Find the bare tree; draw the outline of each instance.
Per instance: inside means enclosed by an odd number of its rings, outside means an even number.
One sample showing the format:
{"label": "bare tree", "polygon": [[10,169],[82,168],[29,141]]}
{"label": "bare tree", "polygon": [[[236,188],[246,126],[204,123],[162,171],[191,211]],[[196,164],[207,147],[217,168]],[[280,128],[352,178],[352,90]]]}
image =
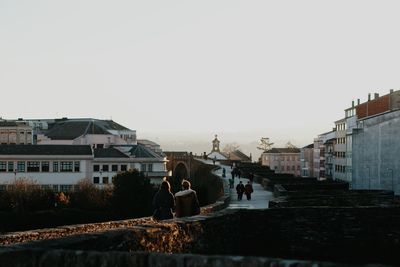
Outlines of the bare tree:
{"label": "bare tree", "polygon": [[270,150],[272,146],[275,143],[270,143],[269,140],[270,139],[266,137],[262,137],[260,140],[259,146],[257,146],[257,148],[264,151],[264,152]]}
{"label": "bare tree", "polygon": [[230,153],[234,151],[239,149],[240,145],[235,142],[231,143],[229,143],[224,146],[223,151],[225,153]]}

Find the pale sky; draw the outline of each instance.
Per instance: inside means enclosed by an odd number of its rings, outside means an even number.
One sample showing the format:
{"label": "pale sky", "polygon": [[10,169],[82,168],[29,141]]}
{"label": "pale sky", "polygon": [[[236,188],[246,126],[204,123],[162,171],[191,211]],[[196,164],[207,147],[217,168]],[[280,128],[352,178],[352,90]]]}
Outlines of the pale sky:
{"label": "pale sky", "polygon": [[368,93],[386,94],[392,89],[398,90],[400,81],[399,1],[338,0],[292,1],[212,0],[190,1],[162,0],[156,1],[50,0],[46,1],[0,0],[0,75],[1,103],[0,116],[7,119],[24,118],[89,117],[113,120],[137,131],[139,137],[156,137],[161,144],[175,132],[190,140],[191,133],[205,134],[210,141],[215,133],[232,141],[254,142],[263,136],[276,140],[289,140],[300,146],[308,144],[319,134],[331,130],[334,121],[343,117],[345,108],[358,98],[365,102]]}

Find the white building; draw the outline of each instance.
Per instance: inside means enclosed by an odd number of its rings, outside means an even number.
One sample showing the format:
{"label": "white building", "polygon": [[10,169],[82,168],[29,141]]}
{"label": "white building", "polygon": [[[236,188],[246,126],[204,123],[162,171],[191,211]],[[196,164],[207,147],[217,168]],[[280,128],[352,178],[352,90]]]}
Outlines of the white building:
{"label": "white building", "polygon": [[45,188],[51,188],[55,190],[65,191],[72,190],[74,185],[79,181],[88,177],[95,184],[101,187],[112,183],[112,179],[118,172],[133,169],[137,169],[142,172],[155,184],[159,184],[167,174],[166,167],[166,158],[157,154],[145,147],[140,145],[134,145],[122,147],[98,148],[93,149],[90,145],[0,145],[0,184],[4,186],[11,183],[16,178],[25,178],[34,180],[40,185]]}
{"label": "white building", "polygon": [[[148,140],[141,140],[138,144],[135,130],[131,130],[111,120],[83,119],[73,119],[63,118],[57,119],[25,120],[21,119],[15,120],[0,120],[0,184],[10,183],[13,179],[22,177],[35,180],[44,187],[50,187],[56,190],[69,190],[81,179],[88,178],[100,187],[111,183],[114,176],[120,171],[135,169],[141,171],[155,184],[161,183],[162,179],[167,176],[166,165],[166,158],[158,144]],[[35,144],[28,146],[18,145],[8,146],[8,144]],[[80,154],[84,150],[86,154]]]}

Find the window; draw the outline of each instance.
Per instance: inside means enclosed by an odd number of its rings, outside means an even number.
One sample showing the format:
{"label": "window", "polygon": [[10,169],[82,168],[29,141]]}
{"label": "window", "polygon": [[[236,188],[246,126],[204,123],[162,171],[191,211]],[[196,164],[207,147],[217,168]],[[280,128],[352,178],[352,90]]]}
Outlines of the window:
{"label": "window", "polygon": [[141,172],[145,172],[146,170],[146,164],[141,164],[140,170]]}
{"label": "window", "polygon": [[75,161],[74,164],[74,172],[80,172],[80,161]]}
{"label": "window", "polygon": [[113,172],[117,172],[118,170],[118,165],[112,165],[112,170]]}
{"label": "window", "polygon": [[7,162],[5,161],[0,161],[0,172],[6,172],[7,168]]}
{"label": "window", "polygon": [[127,165],[121,165],[121,171],[127,171]]}
{"label": "window", "polygon": [[95,172],[99,172],[100,168],[99,169],[99,165],[95,164],[97,165],[93,165],[93,171]]}
{"label": "window", "polygon": [[72,167],[73,162],[71,161],[62,161],[60,164],[60,171],[63,172],[72,172],[73,168]]}
{"label": "window", "polygon": [[18,161],[17,164],[17,171],[20,172],[25,172],[25,162],[23,161]]}
{"label": "window", "polygon": [[99,184],[99,177],[93,177],[93,183],[95,184]]}
{"label": "window", "polygon": [[40,162],[36,161],[28,161],[27,164],[27,172],[39,172],[40,170]]}
{"label": "window", "polygon": [[58,172],[59,170],[59,166],[58,162],[53,162],[53,172]]}
{"label": "window", "polygon": [[71,185],[60,185],[60,191],[64,192],[68,192],[71,191],[73,186]]}
{"label": "window", "polygon": [[150,165],[149,163],[147,167],[149,172],[152,172],[153,170],[153,164],[151,163]]}
{"label": "window", "polygon": [[103,185],[104,184],[108,184],[109,182],[109,177],[103,177],[102,180]]}
{"label": "window", "polygon": [[102,171],[104,172],[108,172],[109,170],[109,166],[107,165],[102,165]]}
{"label": "window", "polygon": [[287,168],[287,171],[290,171],[290,166],[287,166],[286,170]]}
{"label": "window", "polygon": [[8,162],[8,172],[14,172],[14,162]]}
{"label": "window", "polygon": [[292,166],[292,171],[295,171],[295,166]]}
{"label": "window", "polygon": [[41,162],[41,171],[44,172],[49,172],[49,162],[47,161],[43,161],[45,162]]}

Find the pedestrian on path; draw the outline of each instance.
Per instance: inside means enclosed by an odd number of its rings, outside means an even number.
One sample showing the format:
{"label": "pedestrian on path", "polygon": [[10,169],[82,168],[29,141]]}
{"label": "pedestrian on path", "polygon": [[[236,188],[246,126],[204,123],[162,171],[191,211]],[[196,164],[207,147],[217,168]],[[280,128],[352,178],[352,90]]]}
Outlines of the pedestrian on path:
{"label": "pedestrian on path", "polygon": [[246,194],[247,200],[251,200],[251,194],[253,191],[252,185],[251,185],[250,181],[248,181],[244,188],[244,193]]}
{"label": "pedestrian on path", "polygon": [[237,170],[238,178],[240,179],[241,178],[241,174],[242,174],[240,169]]}
{"label": "pedestrian on path", "polygon": [[226,172],[225,168],[223,168],[222,173],[222,177],[225,178],[226,176]]}
{"label": "pedestrian on path", "polygon": [[234,187],[234,181],[232,177],[230,180],[229,178],[229,183],[230,189],[233,189]]}
{"label": "pedestrian on path", "polygon": [[240,181],[238,185],[236,187],[237,194],[238,196],[238,200],[242,200],[243,194],[245,190],[245,188],[243,184],[242,185],[242,181]]}
{"label": "pedestrian on path", "polygon": [[253,173],[249,173],[248,179],[249,178],[251,185],[253,182],[254,178],[254,174]]}

